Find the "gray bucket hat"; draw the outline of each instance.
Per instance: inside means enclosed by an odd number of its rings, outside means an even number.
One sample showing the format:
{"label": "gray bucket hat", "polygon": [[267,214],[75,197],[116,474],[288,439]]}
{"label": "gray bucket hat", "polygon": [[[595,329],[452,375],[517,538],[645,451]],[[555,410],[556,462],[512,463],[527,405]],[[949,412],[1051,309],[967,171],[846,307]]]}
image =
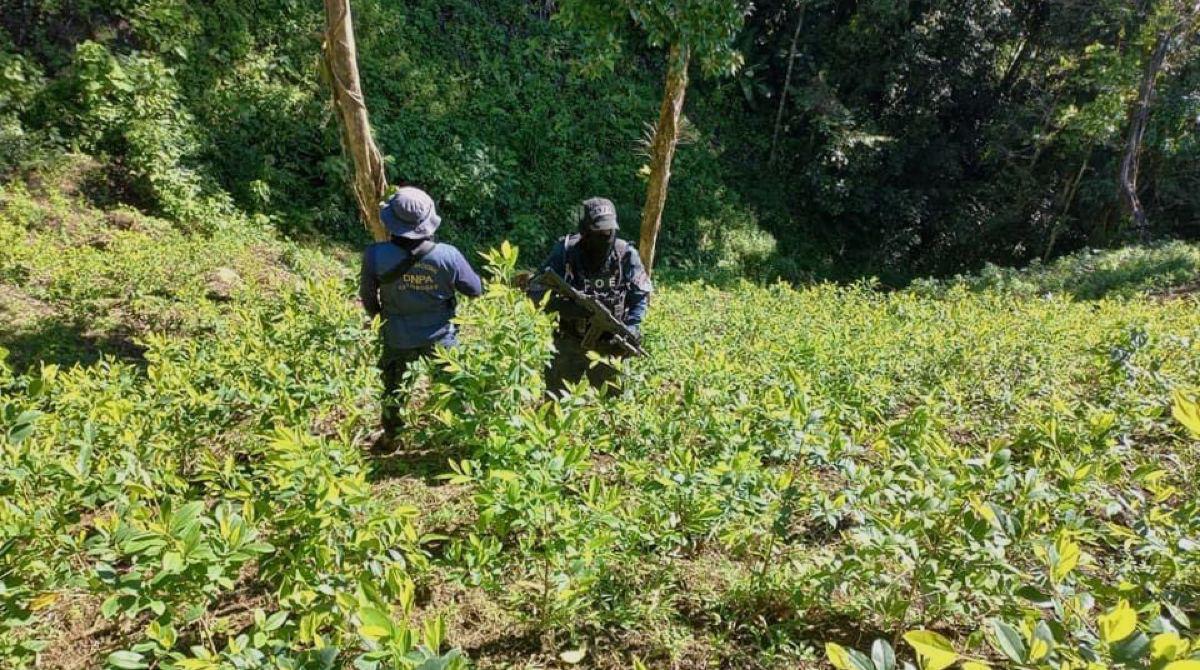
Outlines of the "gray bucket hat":
{"label": "gray bucket hat", "polygon": [[610,199],[595,197],[585,200],[582,204],[579,222],[580,231],[603,231],[619,229],[615,207]]}
{"label": "gray bucket hat", "polygon": [[434,202],[430,196],[422,190],[414,187],[404,187],[399,189],[389,200],[381,204],[380,218],[385,227],[391,234],[402,238],[418,240],[430,238],[443,221],[437,214]]}

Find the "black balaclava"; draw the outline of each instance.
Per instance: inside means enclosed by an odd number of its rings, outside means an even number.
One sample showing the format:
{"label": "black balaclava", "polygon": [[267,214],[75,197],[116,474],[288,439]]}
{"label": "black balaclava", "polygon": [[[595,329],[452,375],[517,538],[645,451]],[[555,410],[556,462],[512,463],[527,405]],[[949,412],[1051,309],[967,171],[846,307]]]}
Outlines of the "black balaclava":
{"label": "black balaclava", "polygon": [[615,243],[616,235],[616,230],[605,230],[599,231],[583,230],[578,245],[581,261],[585,270],[590,273],[600,270],[609,256]]}

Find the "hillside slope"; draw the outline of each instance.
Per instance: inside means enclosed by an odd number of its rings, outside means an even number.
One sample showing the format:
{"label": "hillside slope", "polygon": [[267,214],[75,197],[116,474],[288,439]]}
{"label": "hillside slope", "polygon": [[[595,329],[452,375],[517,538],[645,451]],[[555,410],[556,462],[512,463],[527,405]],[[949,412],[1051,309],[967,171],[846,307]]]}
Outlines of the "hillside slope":
{"label": "hillside slope", "polygon": [[[503,281],[519,263],[511,247],[493,251],[487,296],[464,306],[464,345],[421,374],[406,451],[371,457],[378,386],[373,338],[354,299],[355,249],[308,247],[280,240],[249,221],[223,218],[209,235],[190,235],[134,211],[89,209],[67,186],[6,185],[0,195],[0,346],[9,351],[0,373],[0,656],[5,667],[88,668],[398,667],[403,657],[430,659],[422,668],[455,667],[454,647],[480,668],[531,667],[629,668],[636,656],[650,668],[789,668],[815,663],[828,643],[859,649],[917,628],[937,629],[961,652],[998,661],[1003,657],[978,634],[989,618],[1050,621],[1051,639],[1030,625],[1014,634],[1052,646],[1054,659],[1135,653],[1095,639],[1097,616],[1128,600],[1137,610],[1129,636],[1187,629],[1200,587],[1200,511],[1194,492],[1200,441],[1172,416],[1172,402],[1188,417],[1188,389],[1200,388],[1200,312],[1196,293],[1160,290],[1197,281],[1197,249],[1184,245],[1108,256],[1127,269],[1169,254],[1165,271],[1128,275],[1159,292],[1078,300],[1029,273],[1019,282],[971,281],[885,294],[868,286],[663,283],[645,329],[652,358],[631,362],[626,394],[605,403],[586,392],[558,404],[542,404],[539,371],[549,355],[548,320]],[[1087,280],[1072,258],[1049,270]]]}

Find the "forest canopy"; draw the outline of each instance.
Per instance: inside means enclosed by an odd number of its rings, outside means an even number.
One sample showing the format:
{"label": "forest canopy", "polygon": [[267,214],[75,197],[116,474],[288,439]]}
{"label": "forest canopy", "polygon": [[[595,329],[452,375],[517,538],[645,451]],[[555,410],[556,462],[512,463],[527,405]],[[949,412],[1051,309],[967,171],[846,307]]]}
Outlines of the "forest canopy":
{"label": "forest canopy", "polygon": [[[1133,233],[1117,180],[1139,91],[1161,36],[1169,34],[1144,133],[1137,187],[1153,236],[1196,237],[1200,230],[1200,62],[1190,4],[1163,0],[864,1],[766,1],[744,5],[742,22],[718,76],[695,76],[685,105],[659,253],[667,265],[792,278],[876,275],[891,280],[976,269],[986,262],[1015,264],[1123,241]],[[0,169],[13,176],[73,152],[95,158],[88,191],[99,203],[122,202],[202,228],[232,211],[264,217],[287,234],[361,236],[319,60],[323,19],[320,8],[297,0],[186,2],[182,0],[8,0],[0,19]],[[645,169],[667,59],[630,17],[602,36],[580,21],[562,20],[556,3],[486,0],[399,3],[365,0],[353,3],[363,86],[391,181],[416,184],[435,194],[459,244],[480,250],[504,238],[535,248],[566,231],[568,211],[583,197],[604,193],[618,204],[624,229],[634,229],[645,193]]]}

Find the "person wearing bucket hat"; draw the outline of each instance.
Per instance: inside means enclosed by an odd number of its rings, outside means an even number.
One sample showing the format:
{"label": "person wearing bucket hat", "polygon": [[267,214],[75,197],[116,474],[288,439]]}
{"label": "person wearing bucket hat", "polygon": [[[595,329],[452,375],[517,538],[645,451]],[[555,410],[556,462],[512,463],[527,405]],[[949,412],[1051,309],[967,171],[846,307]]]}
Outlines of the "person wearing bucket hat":
{"label": "person wearing bucket hat", "polygon": [[381,205],[381,220],[392,237],[389,241],[372,244],[364,251],[360,276],[360,297],[368,316],[382,316],[381,332],[383,353],[379,363],[384,389],[381,421],[387,443],[401,427],[400,411],[403,401],[400,386],[408,366],[423,357],[430,355],[437,346],[450,347],[458,344],[454,321],[457,294],[475,298],[483,293],[480,277],[459,250],[452,245],[435,241],[434,235],[442,221],[430,196],[419,188],[403,187]]}
{"label": "person wearing bucket hat", "polygon": [[[559,239],[540,268],[554,270],[571,286],[602,304],[640,338],[640,327],[648,309],[652,285],[634,246],[616,235],[619,228],[616,209],[611,200],[604,198],[589,198],[581,204],[576,215],[577,232]],[[567,383],[577,383],[586,375],[590,384],[608,394],[619,390],[619,374],[616,368],[606,363],[590,364],[583,342],[588,317],[575,304],[554,295],[547,304],[549,309],[558,313],[559,321],[554,337],[556,353],[546,373],[547,393],[557,395],[565,390]],[[526,291],[532,299],[540,302],[548,290],[535,279]],[[603,356],[616,357],[625,355],[620,348],[602,343],[595,351]]]}

